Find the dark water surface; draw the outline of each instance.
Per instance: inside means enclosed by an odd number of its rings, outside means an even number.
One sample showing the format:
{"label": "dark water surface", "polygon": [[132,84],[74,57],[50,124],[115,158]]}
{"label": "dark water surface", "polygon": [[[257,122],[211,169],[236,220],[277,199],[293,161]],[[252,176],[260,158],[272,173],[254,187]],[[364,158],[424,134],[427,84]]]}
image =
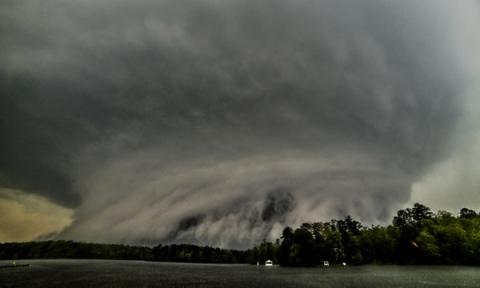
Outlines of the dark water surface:
{"label": "dark water surface", "polygon": [[[448,266],[360,266],[305,268],[290,268],[275,266],[271,267],[243,265],[230,265],[167,263],[135,261],[87,260],[25,260],[16,262],[20,264],[30,263],[31,267],[4,268],[0,269],[0,288],[13,287],[480,287],[480,267]],[[11,261],[0,261],[0,266],[11,264]]]}

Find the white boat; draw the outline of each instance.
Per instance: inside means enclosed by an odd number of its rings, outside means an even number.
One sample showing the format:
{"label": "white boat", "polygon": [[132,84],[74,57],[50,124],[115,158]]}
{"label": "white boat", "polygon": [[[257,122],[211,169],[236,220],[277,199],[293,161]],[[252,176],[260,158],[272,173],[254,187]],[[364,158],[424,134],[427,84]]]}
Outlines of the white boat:
{"label": "white boat", "polygon": [[268,260],[265,262],[265,266],[273,266],[273,262],[270,260]]}

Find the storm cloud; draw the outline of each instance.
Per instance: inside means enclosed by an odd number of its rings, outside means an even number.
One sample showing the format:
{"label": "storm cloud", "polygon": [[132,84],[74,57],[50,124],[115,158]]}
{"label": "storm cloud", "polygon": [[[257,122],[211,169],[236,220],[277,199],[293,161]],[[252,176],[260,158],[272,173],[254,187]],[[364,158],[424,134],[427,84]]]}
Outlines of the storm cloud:
{"label": "storm cloud", "polygon": [[[410,200],[411,186],[452,155],[461,125],[475,118],[464,110],[473,81],[468,65],[470,41],[478,24],[479,2],[419,1],[211,1],[5,1],[1,4],[0,71],[0,186],[42,196],[57,204],[75,210],[73,223],[53,237],[61,239],[138,244],[185,242],[243,248],[264,238],[276,238],[284,226],[351,215],[369,223],[388,223],[395,211]],[[464,17],[461,11],[477,11]]]}

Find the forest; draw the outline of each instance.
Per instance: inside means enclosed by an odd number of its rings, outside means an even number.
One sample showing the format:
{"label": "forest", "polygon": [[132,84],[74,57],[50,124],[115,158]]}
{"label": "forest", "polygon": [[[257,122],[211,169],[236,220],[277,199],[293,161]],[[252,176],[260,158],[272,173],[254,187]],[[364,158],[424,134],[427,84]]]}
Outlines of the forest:
{"label": "forest", "polygon": [[246,258],[250,250],[245,251],[224,249],[186,244],[158,245],[154,247],[132,246],[113,244],[101,244],[66,241],[60,240],[58,241],[49,241],[18,243],[8,243],[0,244],[0,260],[33,259],[100,259],[123,260],[135,260],[177,262],[206,263],[226,263],[230,264],[241,263],[247,263]]}
{"label": "forest", "polygon": [[[401,209],[393,219],[392,224],[386,227],[376,226],[365,227],[359,222],[348,216],[343,220],[332,220],[328,222],[305,223],[295,230],[287,226],[283,231],[280,244],[272,244],[279,264],[285,266],[312,266],[319,265],[326,261],[330,263],[365,264],[443,264],[480,265],[480,217],[475,211],[465,208],[461,209],[459,216],[455,217],[450,212],[442,211],[434,213],[426,206],[417,203],[411,208]],[[269,248],[263,245],[254,247],[253,254],[257,248],[257,255],[266,255]]]}
{"label": "forest", "polygon": [[385,227],[379,226],[364,226],[358,221],[349,216],[342,220],[333,220],[326,222],[305,223],[296,229],[285,227],[280,238],[272,242],[264,240],[260,243],[247,250],[224,249],[186,244],[158,245],[154,247],[132,246],[113,244],[100,244],[66,241],[49,241],[18,243],[0,243],[0,260],[33,259],[114,259],[201,263],[237,263],[264,264],[267,259],[283,266],[311,266],[322,265],[327,260],[331,265],[388,264],[413,264],[480,265],[480,215],[471,209],[463,208],[457,217],[446,211],[432,212],[427,206],[417,203],[411,208],[399,210],[392,220],[392,224]]}

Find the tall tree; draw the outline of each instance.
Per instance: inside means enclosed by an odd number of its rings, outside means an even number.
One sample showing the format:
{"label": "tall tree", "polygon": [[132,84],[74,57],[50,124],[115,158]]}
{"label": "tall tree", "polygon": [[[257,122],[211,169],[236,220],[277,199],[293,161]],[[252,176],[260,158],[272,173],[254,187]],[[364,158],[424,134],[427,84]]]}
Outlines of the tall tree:
{"label": "tall tree", "polygon": [[460,211],[460,217],[465,218],[472,219],[476,217],[477,215],[477,213],[473,210],[466,208],[462,208]]}

